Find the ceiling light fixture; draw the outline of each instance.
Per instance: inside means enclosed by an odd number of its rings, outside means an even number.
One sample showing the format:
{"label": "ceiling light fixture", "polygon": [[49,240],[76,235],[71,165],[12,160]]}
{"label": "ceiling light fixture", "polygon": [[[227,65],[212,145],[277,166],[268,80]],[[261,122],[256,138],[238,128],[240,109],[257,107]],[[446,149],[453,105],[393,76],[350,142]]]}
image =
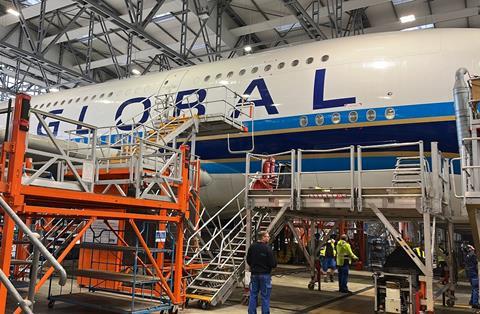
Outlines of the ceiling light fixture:
{"label": "ceiling light fixture", "polygon": [[142,73],[137,69],[135,68],[130,71],[135,75],[139,75]]}
{"label": "ceiling light fixture", "polygon": [[244,51],[247,52],[251,52],[252,51],[252,47],[249,45],[248,45],[244,47]]}
{"label": "ceiling light fixture", "polygon": [[400,17],[400,22],[403,23],[407,23],[412,22],[416,20],[415,15],[411,14],[413,15],[408,15]]}

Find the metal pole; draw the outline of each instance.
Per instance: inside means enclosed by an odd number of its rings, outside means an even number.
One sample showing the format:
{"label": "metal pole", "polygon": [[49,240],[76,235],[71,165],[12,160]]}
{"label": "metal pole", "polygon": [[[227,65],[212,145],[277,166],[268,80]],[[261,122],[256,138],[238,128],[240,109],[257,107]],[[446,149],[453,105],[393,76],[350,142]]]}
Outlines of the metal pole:
{"label": "metal pole", "polygon": [[[248,200],[249,188],[250,166],[251,154],[247,153],[246,157],[245,174],[245,188],[244,201],[246,213],[246,250],[247,252],[252,241],[252,233],[251,235],[252,229],[252,216],[249,199]],[[248,270],[248,265],[246,267]]]}
{"label": "metal pole", "polygon": [[357,155],[358,179],[358,183],[357,181],[358,187],[358,200],[357,204],[358,208],[357,207],[358,212],[362,212],[363,208],[362,189],[362,150],[361,146],[357,146]]}
{"label": "metal pole", "polygon": [[12,107],[12,99],[10,98],[8,102],[8,107],[6,123],[6,128],[4,136],[4,142],[8,141],[9,133],[10,123],[10,119]]}
{"label": "metal pole", "polygon": [[31,267],[30,276],[30,280],[28,294],[28,299],[31,303],[31,308],[33,312],[33,308],[35,301],[35,287],[38,275],[40,253],[37,247],[33,246],[33,254]]}
{"label": "metal pole", "polygon": [[33,245],[38,248],[41,253],[48,261],[55,270],[56,270],[60,277],[59,280],[59,285],[64,286],[67,280],[67,275],[65,269],[61,265],[42,243],[40,242],[38,234],[33,232],[28,228],[17,214],[13,210],[3,199],[3,195],[0,193],[0,205],[3,209],[6,214],[11,217],[20,230],[21,229],[28,238]]}
{"label": "metal pole", "polygon": [[291,210],[293,210],[295,206],[295,180],[295,150],[292,149],[291,152],[291,185],[290,189],[291,193],[290,198],[290,204]]}
{"label": "metal pole", "polygon": [[350,186],[351,204],[350,211],[353,212],[354,210],[355,203],[354,194],[355,194],[354,190],[355,178],[354,180],[355,168],[355,159],[354,155],[355,153],[355,149],[353,145],[351,145],[350,148],[350,182],[351,186]]}
{"label": "metal pole", "polygon": [[298,150],[297,161],[296,183],[297,197],[296,204],[297,204],[296,208],[297,210],[301,210],[301,197],[302,181],[301,183],[302,177],[302,162],[303,154],[301,149]]}
{"label": "metal pole", "polygon": [[433,261],[431,244],[432,244],[431,236],[430,213],[425,211],[423,215],[424,231],[424,241],[425,263],[425,273],[424,273],[426,280],[426,298],[427,312],[433,313],[434,309],[433,281]]}
{"label": "metal pole", "polygon": [[10,281],[3,271],[0,268],[0,280],[7,290],[14,298],[17,302],[18,306],[27,314],[33,314],[33,312],[30,308],[31,305],[29,300],[24,300]]}

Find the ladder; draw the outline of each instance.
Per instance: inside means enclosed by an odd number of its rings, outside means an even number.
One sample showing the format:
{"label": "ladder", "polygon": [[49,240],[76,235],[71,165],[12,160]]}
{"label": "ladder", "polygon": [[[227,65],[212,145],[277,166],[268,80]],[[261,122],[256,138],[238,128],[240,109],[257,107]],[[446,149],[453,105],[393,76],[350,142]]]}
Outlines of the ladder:
{"label": "ladder", "polygon": [[428,172],[428,163],[425,159],[423,167],[421,164],[421,160],[422,160],[420,156],[411,156],[409,157],[398,157],[396,161],[395,167],[393,172],[392,185],[395,186],[416,186],[422,184],[422,175],[426,168]]}

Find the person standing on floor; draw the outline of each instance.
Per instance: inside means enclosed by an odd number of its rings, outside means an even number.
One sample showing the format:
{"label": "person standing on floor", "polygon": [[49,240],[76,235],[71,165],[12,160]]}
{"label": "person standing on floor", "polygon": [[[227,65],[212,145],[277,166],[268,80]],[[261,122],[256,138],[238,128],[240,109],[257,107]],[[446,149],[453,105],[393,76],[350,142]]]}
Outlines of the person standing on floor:
{"label": "person standing on floor", "polygon": [[478,268],[477,255],[476,257],[475,248],[471,245],[467,245],[466,250],[467,248],[467,254],[465,258],[465,269],[466,273],[471,285],[471,292],[470,305],[475,309],[479,309],[479,287]]}
{"label": "person standing on floor", "polygon": [[339,241],[338,241],[336,249],[337,257],[338,278],[339,284],[339,292],[344,293],[350,293],[347,286],[348,282],[349,267],[351,260],[358,260],[358,258],[353,252],[349,243],[348,242],[348,238],[346,234],[342,234]]}
{"label": "person standing on floor", "polygon": [[322,269],[325,275],[324,280],[326,283],[329,278],[330,282],[334,282],[334,274],[336,266],[336,246],[335,235],[331,235],[330,238],[321,250],[319,254],[323,257],[322,262]]}
{"label": "person standing on floor", "polygon": [[261,295],[261,303],[262,314],[270,314],[270,296],[272,287],[271,278],[271,270],[277,266],[277,263],[272,250],[269,244],[270,237],[268,232],[261,231],[258,235],[258,241],[250,246],[247,253],[247,264],[249,265],[251,273],[250,286],[250,293],[248,310],[248,314],[256,314],[258,295],[259,291]]}

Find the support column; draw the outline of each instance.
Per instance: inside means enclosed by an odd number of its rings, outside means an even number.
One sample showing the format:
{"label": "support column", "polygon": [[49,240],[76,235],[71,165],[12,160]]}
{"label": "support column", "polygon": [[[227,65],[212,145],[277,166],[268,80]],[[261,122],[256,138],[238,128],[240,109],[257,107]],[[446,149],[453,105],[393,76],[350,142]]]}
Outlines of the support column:
{"label": "support column", "polygon": [[426,289],[426,297],[427,313],[433,313],[434,309],[433,281],[433,267],[432,244],[432,233],[430,221],[430,213],[426,212],[423,214],[424,232],[424,243],[425,263],[425,267]]}
{"label": "support column", "polygon": [[[10,266],[13,243],[14,228],[15,226],[14,222],[8,215],[4,214],[4,223],[2,237],[0,253],[0,266],[3,272],[8,276],[10,273]],[[6,309],[7,295],[8,294],[7,289],[4,285],[0,285],[0,313],[6,313]]]}
{"label": "support column", "polygon": [[184,224],[182,218],[178,224],[177,222],[177,236],[175,248],[174,279],[173,287],[174,301],[173,299],[174,304],[184,304],[186,295],[184,290],[182,292],[183,269],[184,253],[183,254],[184,236]]}

